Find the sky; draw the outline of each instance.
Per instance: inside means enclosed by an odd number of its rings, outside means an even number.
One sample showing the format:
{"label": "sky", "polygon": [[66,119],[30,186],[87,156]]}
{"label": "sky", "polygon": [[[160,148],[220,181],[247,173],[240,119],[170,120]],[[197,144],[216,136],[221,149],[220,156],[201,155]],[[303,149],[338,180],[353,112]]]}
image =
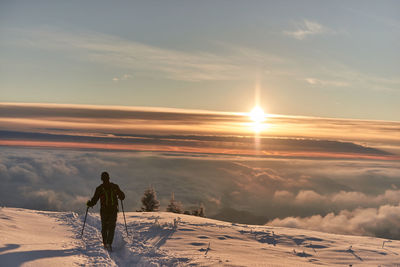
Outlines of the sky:
{"label": "sky", "polygon": [[118,2],[100,1],[1,1],[0,6],[0,84],[2,102],[21,102],[165,107],[234,112],[248,112],[255,104],[255,91],[258,91],[258,102],[266,112],[275,114],[399,121],[398,101],[400,97],[400,57],[398,49],[400,42],[400,4],[396,1],[254,1],[250,3],[245,1],[122,1]]}
{"label": "sky", "polygon": [[[172,193],[188,210],[203,203],[208,217],[236,222],[305,228],[348,234],[351,229],[360,229],[359,234],[400,239],[399,233],[392,234],[393,219],[390,215],[400,209],[400,127],[398,103],[400,99],[399,59],[400,4],[396,1],[123,1],[119,2],[101,1],[0,1],[0,174],[0,205],[35,209],[84,211],[86,202],[100,182],[100,173],[106,170],[126,194],[126,210],[133,211],[140,209],[140,199],[145,189],[154,185],[164,210]],[[257,104],[266,112],[260,120],[252,120],[248,113]]]}

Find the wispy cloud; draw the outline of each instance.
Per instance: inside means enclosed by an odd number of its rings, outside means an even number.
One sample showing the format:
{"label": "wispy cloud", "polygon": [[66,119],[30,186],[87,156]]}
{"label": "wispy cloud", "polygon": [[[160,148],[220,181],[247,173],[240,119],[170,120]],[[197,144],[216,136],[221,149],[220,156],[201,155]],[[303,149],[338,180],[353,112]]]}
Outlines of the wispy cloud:
{"label": "wispy cloud", "polygon": [[310,36],[328,33],[333,33],[334,31],[316,22],[308,20],[307,21],[306,19],[299,23],[296,23],[296,30],[290,31],[285,31],[283,32],[284,34],[292,37],[299,40],[303,40]]}
{"label": "wispy cloud", "polygon": [[341,87],[345,87],[349,86],[349,83],[340,81],[327,80],[323,80],[315,78],[306,78],[305,81],[309,84],[317,86],[328,86]]}
{"label": "wispy cloud", "polygon": [[[63,32],[50,28],[29,30],[10,29],[14,37],[13,45],[26,46],[42,49],[63,51],[65,55],[74,57],[78,60],[84,60],[102,64],[120,70],[122,74],[111,76],[109,79],[116,83],[131,79],[131,75],[152,78],[195,82],[202,81],[225,81],[254,79],[254,74],[262,72],[266,75],[288,79],[302,80],[314,86],[362,88],[376,90],[397,90],[400,82],[396,77],[383,77],[373,73],[365,73],[341,63],[325,63],[315,62],[305,69],[302,61],[298,67],[294,61],[278,55],[272,54],[256,49],[219,42],[215,43],[215,52],[203,51],[182,51],[164,48],[121,38],[115,36],[92,32],[79,33]],[[302,40],[310,36],[315,35],[336,32],[315,22],[305,20],[298,24],[298,30],[283,32],[287,35]]]}
{"label": "wispy cloud", "polygon": [[132,75],[128,74],[124,74],[120,76],[115,76],[112,80],[115,82],[124,81],[129,79],[132,78]]}
{"label": "wispy cloud", "polygon": [[[311,76],[301,78],[299,75],[298,78],[313,86],[328,87],[347,87],[356,90],[363,90],[368,89],[374,91],[398,91],[400,86],[400,79],[397,77],[387,77],[381,76],[375,73],[368,73],[360,71],[340,62],[338,62],[333,60],[328,63],[315,63]],[[306,73],[301,75],[307,75]]]}
{"label": "wispy cloud", "polygon": [[[13,30],[20,39],[18,44],[27,45],[43,49],[51,49],[67,51],[74,51],[80,58],[127,70],[139,75],[151,75],[158,78],[164,78],[176,80],[191,81],[226,80],[235,80],[254,75],[254,70],[257,65],[272,65],[282,61],[280,57],[256,50],[225,44],[217,43],[216,48],[222,51],[215,53],[200,51],[182,51],[164,48],[124,39],[114,36],[91,32],[82,34],[62,32],[47,28],[45,29],[28,31],[22,30]],[[115,76],[112,80],[116,82],[127,78],[123,76]]]}

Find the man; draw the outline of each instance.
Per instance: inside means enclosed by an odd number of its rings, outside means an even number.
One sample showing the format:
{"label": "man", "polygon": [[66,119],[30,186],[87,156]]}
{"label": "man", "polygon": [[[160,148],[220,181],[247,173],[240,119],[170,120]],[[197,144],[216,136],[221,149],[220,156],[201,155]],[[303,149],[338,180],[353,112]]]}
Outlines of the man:
{"label": "man", "polygon": [[108,172],[103,172],[101,175],[101,179],[103,182],[101,185],[97,187],[94,195],[91,200],[87,201],[87,207],[93,207],[97,202],[100,199],[101,206],[100,211],[102,226],[102,236],[103,240],[104,248],[112,252],[112,245],[115,230],[117,217],[118,207],[118,198],[124,201],[125,195],[120,189],[118,185],[110,182],[110,178]]}

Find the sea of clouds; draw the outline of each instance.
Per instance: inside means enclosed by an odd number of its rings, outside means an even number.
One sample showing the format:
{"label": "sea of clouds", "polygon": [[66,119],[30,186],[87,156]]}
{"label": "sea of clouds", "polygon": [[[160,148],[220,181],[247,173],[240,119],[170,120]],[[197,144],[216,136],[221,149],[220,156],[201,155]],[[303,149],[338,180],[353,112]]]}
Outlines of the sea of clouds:
{"label": "sea of clouds", "polygon": [[[0,205],[35,209],[64,211],[71,210],[81,212],[85,211],[85,203],[93,194],[96,187],[101,183],[100,177],[101,171],[109,171],[112,181],[118,184],[127,196],[124,205],[126,210],[135,211],[141,207],[140,199],[145,189],[152,185],[156,189],[161,205],[161,210],[165,210],[173,191],[176,200],[181,201],[188,210],[202,202],[205,206],[207,216],[239,222],[252,223],[266,223],[271,225],[304,228],[344,234],[355,234],[400,239],[400,163],[395,161],[349,160],[305,159],[260,159],[240,157],[211,155],[200,155],[147,152],[108,152],[84,150],[20,148],[2,147],[0,151]],[[244,213],[247,220],[242,219]]]}

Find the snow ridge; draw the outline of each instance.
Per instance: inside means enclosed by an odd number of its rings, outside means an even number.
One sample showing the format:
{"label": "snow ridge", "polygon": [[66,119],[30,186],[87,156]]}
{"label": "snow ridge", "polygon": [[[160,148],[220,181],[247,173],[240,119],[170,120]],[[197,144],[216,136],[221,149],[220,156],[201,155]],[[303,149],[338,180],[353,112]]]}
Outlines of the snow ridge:
{"label": "snow ridge", "polygon": [[127,212],[126,216],[129,235],[127,235],[121,212],[119,215],[113,245],[113,252],[109,253],[102,247],[101,222],[98,214],[89,212],[83,236],[81,237],[84,216],[73,212],[50,212],[11,208],[0,208],[0,265],[9,266],[127,266],[278,266],[313,266],[317,265],[334,266],[400,266],[400,241],[361,236],[338,235],[306,230],[280,227],[248,225],[231,223],[186,215],[162,212]]}

